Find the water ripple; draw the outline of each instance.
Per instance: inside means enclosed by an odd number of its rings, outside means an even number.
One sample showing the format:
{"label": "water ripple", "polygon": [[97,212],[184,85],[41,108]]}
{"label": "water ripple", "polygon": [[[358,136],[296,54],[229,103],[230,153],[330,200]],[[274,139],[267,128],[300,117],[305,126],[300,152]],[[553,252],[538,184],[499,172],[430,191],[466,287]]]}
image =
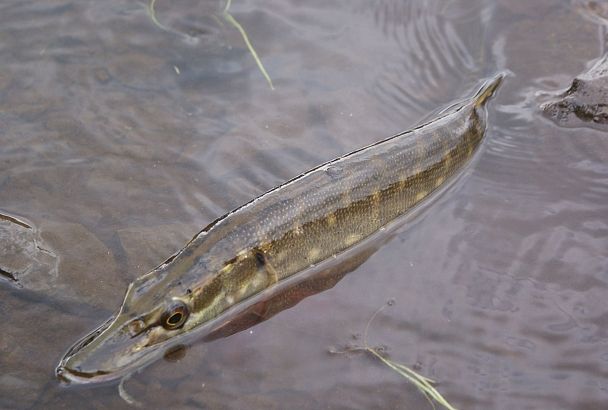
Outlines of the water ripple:
{"label": "water ripple", "polygon": [[[384,36],[384,41],[394,42],[397,58],[387,59],[378,70],[372,91],[393,116],[411,116],[413,111],[421,116],[454,99],[454,95],[463,90],[462,83],[469,85],[478,79],[484,68],[482,39],[485,28],[482,23],[481,15],[486,9],[481,2],[471,2],[448,7],[450,3],[441,1],[419,2],[401,2],[385,0],[374,3],[362,11],[372,14],[376,25]],[[463,24],[469,25],[466,40],[461,30]],[[477,31],[479,38],[475,41],[471,41],[471,31]]]}

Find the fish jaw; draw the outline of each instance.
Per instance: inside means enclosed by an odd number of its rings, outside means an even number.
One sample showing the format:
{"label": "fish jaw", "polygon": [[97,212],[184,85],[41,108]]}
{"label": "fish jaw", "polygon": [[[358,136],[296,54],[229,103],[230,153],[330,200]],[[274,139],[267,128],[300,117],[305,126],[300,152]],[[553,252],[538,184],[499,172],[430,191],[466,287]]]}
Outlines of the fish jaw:
{"label": "fish jaw", "polygon": [[155,351],[161,352],[167,344],[160,342],[152,344],[154,337],[154,329],[133,337],[125,330],[126,319],[119,315],[111,318],[93,331],[74,344],[66,353],[56,369],[56,375],[64,384],[81,384],[102,383],[118,379],[123,377],[151,361],[156,359]]}
{"label": "fish jaw", "polygon": [[193,321],[173,328],[165,328],[162,323],[163,317],[178,301],[189,312],[187,292],[175,285],[168,273],[175,270],[171,262],[176,258],[172,256],[169,260],[147,274],[137,279],[128,286],[123,302],[117,313],[77,342],[68,350],[56,368],[56,375],[60,381],[69,384],[90,384],[110,381],[121,378],[161,357],[164,351],[174,346],[177,336],[196,325]]}

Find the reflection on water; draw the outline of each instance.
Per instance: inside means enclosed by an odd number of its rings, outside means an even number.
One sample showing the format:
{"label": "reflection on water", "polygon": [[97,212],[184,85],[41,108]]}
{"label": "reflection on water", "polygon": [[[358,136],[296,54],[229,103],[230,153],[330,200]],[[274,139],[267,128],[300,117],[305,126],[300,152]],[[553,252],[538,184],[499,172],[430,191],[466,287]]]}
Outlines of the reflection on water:
{"label": "reflection on water", "polygon": [[10,1],[0,4],[0,192],[2,213],[28,221],[33,231],[0,218],[0,250],[16,243],[26,252],[34,241],[57,257],[39,251],[38,265],[52,268],[31,270],[21,289],[0,277],[0,311],[5,319],[0,344],[0,408],[64,408],[87,403],[96,408],[126,407],[113,385],[89,389],[62,389],[53,377],[53,368],[69,344],[117,309],[128,283],[166,258],[212,219],[316,164],[415,125],[462,97],[481,77],[500,68],[514,73],[491,108],[488,138],[478,160],[457,186],[331,289],[311,297],[244,332],[188,348],[184,358],[157,362],[124,383],[129,394],[147,406],[190,408],[431,408],[416,390],[382,365],[362,356],[330,356],[327,349],[349,343],[377,308],[393,297],[396,304],[375,319],[369,343],[387,345],[391,357],[440,382],[440,391],[460,409],[552,408],[601,409],[608,401],[607,264],[608,138],[599,130],[559,127],[540,115],[538,92],[562,90],[602,52],[604,27],[588,13],[603,9],[588,2],[464,1],[232,1],[231,12],[247,31],[277,90],[271,92],[237,30],[212,18],[225,6],[220,1],[156,1],[156,15],[169,32],[152,23],[145,3],[118,0],[102,2]]}

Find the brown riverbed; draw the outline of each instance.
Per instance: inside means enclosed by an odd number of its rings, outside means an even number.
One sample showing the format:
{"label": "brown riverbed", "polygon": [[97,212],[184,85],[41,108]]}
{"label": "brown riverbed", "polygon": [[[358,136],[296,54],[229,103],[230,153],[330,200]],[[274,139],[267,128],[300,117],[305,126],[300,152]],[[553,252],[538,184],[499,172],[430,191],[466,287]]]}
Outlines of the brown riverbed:
{"label": "brown riverbed", "polygon": [[222,1],[157,0],[154,23],[146,2],[119,0],[90,2],[5,0],[0,6],[0,214],[0,314],[0,409],[129,408],[114,385],[65,389],[54,377],[55,366],[69,345],[117,310],[129,283],[167,258],[214,218],[317,164],[419,124],[472,91],[480,79],[504,69],[513,72],[490,105],[488,135],[479,156],[460,181],[339,283],[258,325],[231,336],[191,346],[182,357],[158,361],[123,383],[130,396],[149,408],[212,409],[412,409],[433,408],[417,390],[377,360],[363,354],[333,355],[329,351],[360,342],[368,318],[390,299],[396,302],[376,317],[369,331],[369,344],[385,346],[390,357],[438,381],[441,393],[459,409],[605,409],[608,405],[608,133],[588,127],[562,127],[543,116],[540,106],[547,97],[564,91],[605,52],[605,6],[587,1],[273,1],[234,0],[229,11],[246,31],[276,89],[271,90],[238,31],[222,17]]}

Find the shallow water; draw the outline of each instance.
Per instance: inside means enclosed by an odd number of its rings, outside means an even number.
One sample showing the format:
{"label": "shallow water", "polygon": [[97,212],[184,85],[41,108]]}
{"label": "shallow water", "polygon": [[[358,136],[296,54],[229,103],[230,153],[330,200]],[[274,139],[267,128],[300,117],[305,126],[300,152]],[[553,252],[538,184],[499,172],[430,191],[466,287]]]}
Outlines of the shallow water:
{"label": "shallow water", "polygon": [[332,355],[328,351],[358,342],[370,316],[389,299],[396,301],[371,323],[369,343],[386,346],[391,357],[436,380],[443,395],[460,409],[602,409],[608,407],[608,136],[589,128],[560,128],[540,115],[542,94],[563,89],[605,50],[602,8],[593,2],[510,1],[233,1],[231,12],[246,30],[276,88],[271,91],[237,30],[221,19],[221,1],[156,1],[156,16],[165,29],[155,25],[142,1],[79,2],[6,0],[0,6],[0,211],[32,228],[0,218],[0,269],[13,269],[18,282],[0,277],[0,311],[4,319],[0,336],[0,408],[127,408],[115,385],[64,389],[54,377],[54,368],[68,346],[119,308],[127,285],[184,245],[199,229],[227,211],[319,163],[418,124],[469,94],[481,78],[504,68],[513,72],[490,107],[488,137],[475,163],[451,189],[331,289],[308,298],[259,325],[229,337],[191,346],[182,359],[158,361],[123,384],[133,399],[153,408],[431,408],[423,396],[392,371],[364,354]]}

